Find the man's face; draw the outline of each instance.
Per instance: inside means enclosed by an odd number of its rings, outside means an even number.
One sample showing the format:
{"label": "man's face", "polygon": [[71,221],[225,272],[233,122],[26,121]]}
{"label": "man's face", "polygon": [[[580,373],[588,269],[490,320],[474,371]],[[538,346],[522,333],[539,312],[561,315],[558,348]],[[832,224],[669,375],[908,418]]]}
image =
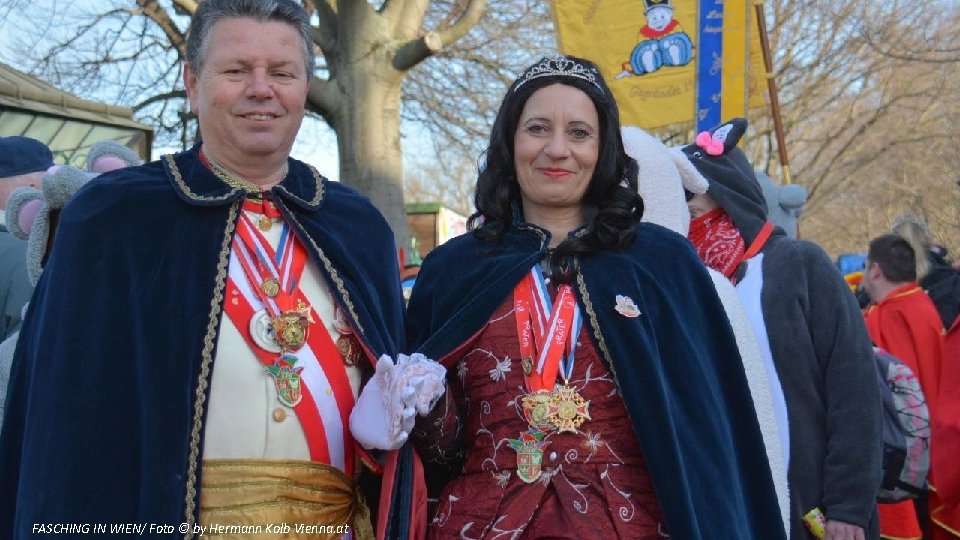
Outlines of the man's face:
{"label": "man's face", "polygon": [[875,303],[881,299],[876,298],[877,292],[877,281],[882,275],[879,265],[867,259],[860,284],[860,286]]}
{"label": "man's face", "polygon": [[309,82],[306,71],[303,43],[297,30],[289,24],[274,21],[261,22],[248,18],[227,18],[216,23],[211,30],[200,73],[195,73],[187,67],[184,73],[184,80],[192,111],[198,116],[205,150],[226,165],[235,169],[252,160],[284,160],[289,153],[302,121]]}
{"label": "man's face", "polygon": [[41,171],[10,177],[0,178],[0,211],[5,210],[8,197],[17,187],[28,186],[38,188],[41,186],[41,178],[45,172]]}

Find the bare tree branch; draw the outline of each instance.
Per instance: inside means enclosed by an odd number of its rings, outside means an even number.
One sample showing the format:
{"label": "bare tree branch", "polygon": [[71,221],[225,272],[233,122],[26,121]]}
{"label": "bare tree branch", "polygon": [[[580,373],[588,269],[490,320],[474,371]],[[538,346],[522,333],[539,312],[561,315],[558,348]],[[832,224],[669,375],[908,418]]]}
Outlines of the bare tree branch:
{"label": "bare tree branch", "polygon": [[337,89],[334,83],[330,81],[326,81],[315,77],[311,82],[307,100],[312,111],[317,113],[329,124],[336,129],[336,112],[341,103],[341,94]]}
{"label": "bare tree branch", "polygon": [[337,52],[336,47],[338,36],[337,28],[338,26],[338,17],[335,8],[326,0],[318,0],[315,5],[318,15],[318,26],[313,29],[313,38],[315,42],[321,49],[324,55],[329,58],[334,57]]}
{"label": "bare tree branch", "polygon": [[454,23],[435,32],[427,32],[419,39],[409,42],[399,49],[392,63],[397,70],[406,71],[423,60],[462,38],[479,20],[486,6],[486,0],[470,0],[466,7]]}
{"label": "bare tree branch", "polygon": [[185,45],[185,36],[171,19],[165,9],[160,6],[156,0],[136,0],[137,5],[141,7],[143,15],[156,23],[167,37],[174,48],[178,51],[181,58],[185,58],[186,54]]}
{"label": "bare tree branch", "polygon": [[187,97],[185,90],[174,90],[172,91],[154,95],[139,103],[133,107],[134,112],[138,112],[143,109],[155,103],[168,101],[175,98],[185,99]]}

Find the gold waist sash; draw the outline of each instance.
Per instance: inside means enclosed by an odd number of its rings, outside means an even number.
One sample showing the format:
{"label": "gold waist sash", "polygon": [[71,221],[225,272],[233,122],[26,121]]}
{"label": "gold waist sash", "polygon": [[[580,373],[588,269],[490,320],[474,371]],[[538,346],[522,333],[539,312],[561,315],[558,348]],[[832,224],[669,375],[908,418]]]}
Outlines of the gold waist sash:
{"label": "gold waist sash", "polygon": [[204,529],[204,536],[213,536],[220,540],[266,538],[340,538],[349,531],[356,539],[370,539],[374,538],[369,512],[361,496],[354,489],[354,482],[341,471],[331,466],[312,462],[292,460],[237,460],[218,459],[203,461],[200,501],[200,524]]}

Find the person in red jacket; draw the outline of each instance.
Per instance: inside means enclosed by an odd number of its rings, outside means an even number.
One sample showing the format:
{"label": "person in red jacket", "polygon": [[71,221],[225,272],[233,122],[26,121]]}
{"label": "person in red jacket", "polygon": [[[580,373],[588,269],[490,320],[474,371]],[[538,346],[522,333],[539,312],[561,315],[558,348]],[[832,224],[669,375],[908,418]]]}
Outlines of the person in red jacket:
{"label": "person in red jacket", "polygon": [[[865,311],[867,329],[874,343],[902,360],[917,374],[932,418],[936,417],[939,401],[939,386],[944,353],[943,326],[936,308],[933,303],[916,281],[915,251],[906,240],[894,233],[877,237],[871,241],[866,266],[861,284],[873,302]],[[890,504],[880,504],[881,537],[899,539],[922,538],[921,524],[929,523],[929,514],[921,503],[915,506],[913,500]],[[936,471],[931,469],[930,484],[935,485]],[[936,446],[936,440],[931,440],[931,447]]]}

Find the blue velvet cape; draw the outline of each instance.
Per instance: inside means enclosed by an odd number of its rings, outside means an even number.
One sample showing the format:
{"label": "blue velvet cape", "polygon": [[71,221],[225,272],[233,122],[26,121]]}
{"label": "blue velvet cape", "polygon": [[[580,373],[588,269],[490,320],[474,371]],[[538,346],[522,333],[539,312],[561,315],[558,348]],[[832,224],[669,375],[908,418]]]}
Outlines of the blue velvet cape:
{"label": "blue velvet cape", "polygon": [[[591,335],[600,354],[612,368],[673,539],[777,540],[786,536],[751,396],[732,330],[708,273],[687,239],[654,224],[640,224],[634,244],[624,251],[604,251],[582,259],[575,289]],[[437,248],[424,261],[408,306],[408,345],[449,365],[458,361],[458,351],[479,332],[525,274],[545,256],[549,233],[533,225],[521,224],[508,229],[501,245],[485,244],[469,233]],[[409,532],[401,519],[412,503],[403,482],[411,482],[410,448],[402,448],[390,511],[393,517],[389,537],[405,538]],[[641,315],[631,319],[615,311],[616,295],[629,296],[639,308]]]}
{"label": "blue velvet cape", "polygon": [[[24,323],[13,364],[6,419],[0,439],[0,538],[30,538],[33,523],[150,523],[176,526],[197,520],[206,407],[220,321],[230,243],[244,194],[218,180],[198,159],[197,148],[141,167],[119,170],[90,181],[63,210],[53,250]],[[341,184],[325,180],[313,168],[291,158],[289,175],[271,193],[339,302],[345,306],[365,347],[375,355],[403,352],[403,304],[393,235],[384,219],[364,196]],[[184,537],[178,530],[168,537]]]}

